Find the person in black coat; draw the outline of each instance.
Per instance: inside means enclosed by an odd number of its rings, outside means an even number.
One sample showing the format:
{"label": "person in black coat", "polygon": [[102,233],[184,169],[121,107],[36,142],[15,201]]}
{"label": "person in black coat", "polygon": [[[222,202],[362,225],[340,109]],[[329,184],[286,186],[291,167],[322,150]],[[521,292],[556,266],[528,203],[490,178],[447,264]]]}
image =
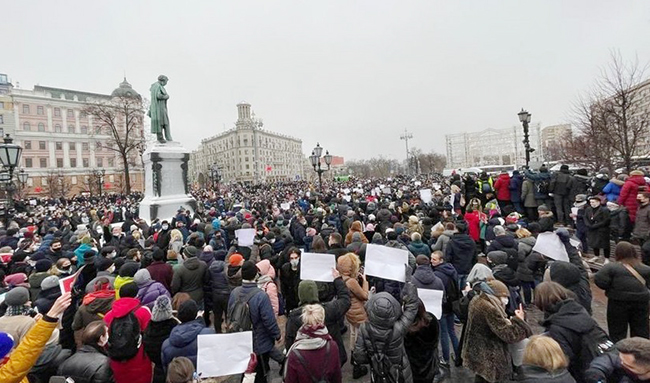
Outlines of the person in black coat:
{"label": "person in black coat", "polygon": [[61,364],[58,369],[58,375],[71,378],[78,383],[110,383],[114,382],[109,357],[105,354],[104,347],[108,340],[108,329],[106,325],[103,321],[94,321],[85,328],[82,334],[82,347],[73,355]]}
{"label": "person in black coat", "polygon": [[472,238],[467,233],[467,225],[463,222],[458,222],[456,226],[457,232],[450,239],[445,250],[445,262],[452,264],[458,273],[458,286],[465,286],[465,281],[474,264],[477,263],[476,244]]}
{"label": "person in black coat", "polygon": [[407,332],[404,339],[404,347],[409,360],[413,377],[413,383],[431,383],[437,375],[439,370],[438,345],[439,337],[440,333],[438,321],[431,313],[426,312],[423,302],[419,300],[418,312]]}
{"label": "person in black coat", "polygon": [[596,196],[589,197],[589,204],[590,206],[585,209],[584,221],[587,229],[587,240],[589,247],[593,248],[594,255],[598,257],[600,255],[600,251],[602,248],[605,259],[608,259],[610,255],[610,224],[611,218],[609,210],[605,207],[601,206],[601,202],[600,198]]}
{"label": "person in black coat", "polygon": [[222,322],[227,314],[227,309],[229,297],[231,290],[228,281],[227,268],[221,252],[209,266],[208,270],[210,277],[210,281],[212,308],[214,312],[214,327],[216,333],[222,333]]}
{"label": "person in black coat", "polygon": [[586,373],[587,382],[597,382],[640,383],[650,381],[650,340],[638,337],[632,337],[618,342],[615,346],[615,350],[609,352],[594,359]]}
{"label": "person in black coat", "polygon": [[487,253],[494,251],[504,251],[507,255],[507,259],[506,263],[513,272],[517,272],[519,255],[518,248],[518,244],[514,238],[514,237],[508,234],[503,226],[499,225],[493,228],[496,236],[490,243],[487,249]]}
{"label": "person in black coat", "polygon": [[34,305],[37,309],[39,313],[46,313],[50,310],[57,298],[61,296],[61,290],[59,286],[59,278],[55,276],[51,276],[44,279],[41,283],[41,290],[38,295],[34,303]]}
{"label": "person in black coat", "polygon": [[296,248],[292,248],[289,252],[289,262],[285,263],[281,268],[280,273],[281,291],[285,300],[285,309],[287,313],[299,306],[298,287],[301,279],[300,276],[300,261],[301,251]]}
{"label": "person in black coat", "polygon": [[570,374],[567,369],[568,361],[559,344],[551,338],[543,335],[537,335],[530,337],[523,354],[523,363],[519,368],[517,381],[524,383],[575,383],[575,380]]}
{"label": "person in black coat", "polygon": [[582,356],[582,337],[591,336],[591,332],[599,325],[595,321],[580,304],[573,299],[573,294],[556,282],[543,282],[535,288],[535,305],[544,312],[545,318],[542,324],[546,331],[546,335],[554,339],[559,344],[569,361],[568,370],[577,382],[585,382],[584,374],[592,360],[586,356]]}
{"label": "person in black coat", "polygon": [[[332,272],[335,277],[333,284],[336,294],[336,299],[321,304],[325,311],[325,323],[329,334],[338,345],[339,355],[341,366],[345,364],[347,360],[347,355],[342,337],[340,324],[350,306],[350,293],[344,282],[335,268]],[[295,341],[296,336],[302,324],[302,306],[309,304],[314,304],[319,303],[318,288],[315,281],[301,281],[299,287],[299,294],[300,306],[289,312],[287,319],[285,330],[285,350],[289,350]]]}
{"label": "person in black coat", "polygon": [[171,299],[164,295],[157,298],[152,311],[152,317],[145,331],[143,338],[144,350],[154,365],[154,372],[153,383],[165,383],[165,375],[161,358],[161,354],[163,342],[170,337],[172,329],[178,325],[179,321],[173,317],[172,312]]}
{"label": "person in black coat", "polygon": [[589,271],[583,262],[577,250],[570,242],[570,235],[566,229],[558,229],[557,234],[564,245],[569,258],[569,263],[565,262],[552,262],[549,268],[549,276],[552,281],[558,283],[573,293],[577,302],[581,304],[591,316],[592,310],[591,306],[592,300],[592,295],[590,282]]}

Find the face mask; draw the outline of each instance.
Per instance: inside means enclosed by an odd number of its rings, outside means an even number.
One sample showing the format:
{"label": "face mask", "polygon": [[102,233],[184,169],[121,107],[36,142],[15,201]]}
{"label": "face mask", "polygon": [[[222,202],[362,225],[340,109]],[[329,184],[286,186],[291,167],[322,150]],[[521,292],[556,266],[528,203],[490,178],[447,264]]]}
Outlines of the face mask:
{"label": "face mask", "polygon": [[505,297],[501,297],[500,299],[503,305],[506,306],[507,306],[509,302],[509,298]]}
{"label": "face mask", "polygon": [[110,253],[110,257],[113,258],[115,258],[117,254],[116,251],[112,251],[114,252]]}
{"label": "face mask", "polygon": [[167,225],[163,225],[162,228],[162,230],[168,230],[169,226]]}
{"label": "face mask", "polygon": [[290,260],[290,263],[292,267],[297,267],[299,262],[299,260],[297,259],[294,259]]}

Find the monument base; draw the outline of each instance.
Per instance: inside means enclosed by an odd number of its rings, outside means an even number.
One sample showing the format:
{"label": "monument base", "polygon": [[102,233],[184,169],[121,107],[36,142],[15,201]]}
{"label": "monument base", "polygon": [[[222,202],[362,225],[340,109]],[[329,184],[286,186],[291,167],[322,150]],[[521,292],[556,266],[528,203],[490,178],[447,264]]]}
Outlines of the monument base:
{"label": "monument base", "polygon": [[159,143],[153,144],[143,155],[145,174],[145,195],[140,204],[139,217],[150,223],[153,219],[171,220],[181,208],[195,212],[197,207],[196,200],[189,194],[188,173],[189,151],[176,142],[169,141],[163,144]]}

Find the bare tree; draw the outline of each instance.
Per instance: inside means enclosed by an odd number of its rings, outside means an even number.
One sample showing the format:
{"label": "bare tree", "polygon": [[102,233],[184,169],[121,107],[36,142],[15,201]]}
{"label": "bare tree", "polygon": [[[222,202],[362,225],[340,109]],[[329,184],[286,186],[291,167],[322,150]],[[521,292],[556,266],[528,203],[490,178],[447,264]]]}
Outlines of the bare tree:
{"label": "bare tree", "polygon": [[100,147],[117,153],[122,167],[126,194],[131,193],[130,168],[137,166],[137,158],[144,143],[143,125],[144,113],[143,102],[140,97],[124,96],[118,96],[108,100],[103,100],[89,105],[84,110],[86,114],[93,117],[93,123],[96,128],[93,134],[98,135],[108,135],[108,140],[97,140]]}
{"label": "bare tree", "polygon": [[60,198],[66,197],[71,186],[71,183],[69,178],[65,176],[64,172],[60,170],[48,170],[45,176],[47,187],[47,195],[51,198]]}
{"label": "bare tree", "polygon": [[422,173],[426,174],[435,173],[442,173],[442,172],[446,165],[446,156],[432,151],[428,153],[420,153],[418,157],[420,169]]}

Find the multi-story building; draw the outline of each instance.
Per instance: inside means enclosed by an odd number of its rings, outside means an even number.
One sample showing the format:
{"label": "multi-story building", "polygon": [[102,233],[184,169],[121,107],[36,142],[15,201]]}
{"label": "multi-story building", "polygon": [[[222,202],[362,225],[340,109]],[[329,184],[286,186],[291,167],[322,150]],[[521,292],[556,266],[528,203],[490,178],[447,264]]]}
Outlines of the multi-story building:
{"label": "multi-story building", "polygon": [[304,156],[302,150],[302,140],[263,129],[262,120],[256,119],[251,110],[251,105],[245,102],[237,104],[238,117],[234,128],[209,138],[203,139],[198,149],[190,155],[189,171],[199,185],[206,186],[211,180],[211,169],[216,166],[219,170],[222,182],[236,182],[255,183],[279,181],[290,181],[303,179],[303,168]]}
{"label": "multi-story building", "polygon": [[[9,92],[13,108],[14,142],[23,147],[22,161],[21,166],[29,175],[25,190],[27,195],[49,195],[64,194],[69,196],[86,192],[120,192],[124,190],[124,174],[119,152],[110,149],[115,146],[115,139],[85,112],[90,105],[101,103],[108,103],[120,96],[130,96],[140,98],[140,96],[125,79],[112,94],[102,94],[36,85],[33,90],[14,88]],[[143,190],[143,168],[138,153],[130,153],[134,158],[129,160],[131,166],[129,173],[132,190]],[[143,138],[143,125],[139,124],[137,135]]]}
{"label": "multi-story building", "polygon": [[[523,142],[523,130],[521,126],[513,126],[512,128],[498,129],[488,129],[476,132],[446,135],[447,168],[456,168],[497,165],[514,165],[518,167],[525,165],[525,150]],[[543,158],[543,152],[540,140],[540,123],[530,124],[529,135],[530,147],[536,150],[531,155],[531,162],[541,162]]]}
{"label": "multi-story building", "polygon": [[14,86],[10,83],[6,74],[0,74],[0,136],[4,136],[6,134],[14,134],[14,128],[13,107],[10,93]]}
{"label": "multi-story building", "polygon": [[559,125],[548,126],[542,129],[541,134],[541,146],[543,150],[545,161],[563,161],[561,148],[566,139],[571,137],[572,133],[572,128],[570,124],[561,124]]}

